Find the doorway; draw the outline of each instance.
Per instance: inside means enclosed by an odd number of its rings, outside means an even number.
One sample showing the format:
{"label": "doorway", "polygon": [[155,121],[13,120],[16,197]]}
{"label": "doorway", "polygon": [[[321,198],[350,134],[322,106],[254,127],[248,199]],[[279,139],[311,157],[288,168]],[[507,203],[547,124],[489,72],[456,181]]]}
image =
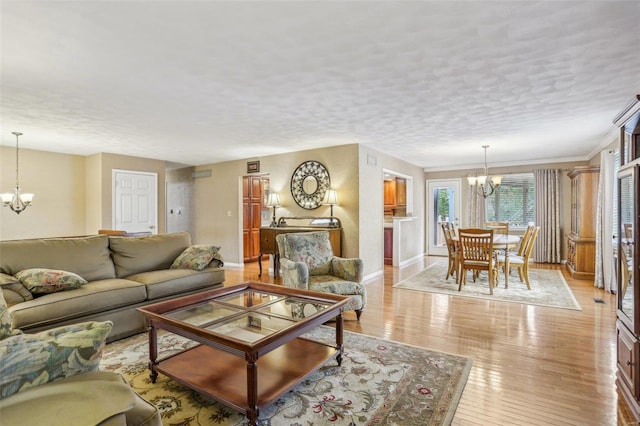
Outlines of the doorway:
{"label": "doorway", "polygon": [[243,237],[243,262],[250,262],[257,261],[260,253],[260,231],[265,213],[268,221],[268,210],[265,205],[269,190],[269,176],[243,176],[242,181]]}
{"label": "doorway", "polygon": [[158,178],[157,173],[121,170],[114,170],[112,171],[113,201],[112,229],[126,231],[130,233],[147,232],[157,235],[157,214],[158,210],[157,199],[158,188],[157,184]]}
{"label": "doorway", "polygon": [[458,226],[461,213],[461,179],[452,179],[446,180],[427,180],[427,192],[426,196],[428,205],[427,224],[426,224],[428,247],[428,255],[447,256],[448,252],[441,226],[441,222],[453,222]]}

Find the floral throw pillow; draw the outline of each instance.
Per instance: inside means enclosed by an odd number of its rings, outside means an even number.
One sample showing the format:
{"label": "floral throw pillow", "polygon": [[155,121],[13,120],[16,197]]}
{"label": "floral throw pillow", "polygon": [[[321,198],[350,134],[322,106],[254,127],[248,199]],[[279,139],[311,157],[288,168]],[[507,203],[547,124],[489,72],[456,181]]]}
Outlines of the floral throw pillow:
{"label": "floral throw pillow", "polygon": [[36,334],[22,334],[10,337],[0,341],[0,399],[4,398],[28,388],[78,374],[98,370],[106,339],[112,328],[113,323],[109,321],[103,322],[87,322],[64,326]]}
{"label": "floral throw pillow", "polygon": [[173,269],[184,269],[203,270],[213,259],[220,249],[220,247],[211,245],[192,245],[184,250],[173,262],[170,268]]}
{"label": "floral throw pillow", "polygon": [[33,294],[46,294],[66,290],[78,288],[88,282],[83,278],[75,273],[59,270],[39,268],[33,268],[20,271],[16,274],[16,278]]}

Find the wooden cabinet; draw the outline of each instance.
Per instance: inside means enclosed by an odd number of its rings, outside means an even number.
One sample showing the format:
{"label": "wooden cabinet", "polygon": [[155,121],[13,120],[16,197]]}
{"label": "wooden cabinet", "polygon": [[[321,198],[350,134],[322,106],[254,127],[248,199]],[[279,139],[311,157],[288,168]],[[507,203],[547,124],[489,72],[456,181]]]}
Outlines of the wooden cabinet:
{"label": "wooden cabinet", "polygon": [[640,94],[634,101],[626,106],[613,122],[620,128],[620,152],[621,162],[617,177],[618,197],[618,220],[616,256],[617,286],[617,362],[616,385],[635,417],[640,420],[640,345],[640,275],[637,271],[640,264],[639,252],[637,248],[639,236],[640,214]]}
{"label": "wooden cabinet", "polygon": [[599,172],[599,167],[581,166],[571,170],[568,175],[571,179],[571,229],[568,238],[568,245],[567,268],[572,277],[579,279],[594,279],[595,271],[595,251],[597,196]]}
{"label": "wooden cabinet", "polygon": [[268,187],[269,178],[262,176],[243,176],[243,253],[244,261],[248,262],[257,260],[260,252],[260,245],[259,241],[260,235],[259,231],[262,224],[262,210],[265,209],[265,187]]}
{"label": "wooden cabinet", "polygon": [[384,227],[384,265],[393,265],[393,227]]}
{"label": "wooden cabinet", "polygon": [[396,189],[395,180],[384,180],[384,203],[385,207],[391,206],[395,206],[396,200]]}
{"label": "wooden cabinet", "polygon": [[397,177],[393,179],[384,180],[384,203],[385,207],[406,207],[406,179]]}

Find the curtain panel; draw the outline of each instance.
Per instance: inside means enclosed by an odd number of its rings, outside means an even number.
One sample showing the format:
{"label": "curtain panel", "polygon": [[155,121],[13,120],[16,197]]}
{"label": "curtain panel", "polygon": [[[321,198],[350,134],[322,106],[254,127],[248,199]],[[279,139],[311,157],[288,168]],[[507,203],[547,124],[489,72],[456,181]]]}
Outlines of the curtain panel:
{"label": "curtain panel", "polygon": [[561,169],[538,169],[534,171],[535,189],[535,213],[536,221],[540,228],[539,234],[535,246],[535,262],[540,263],[561,263],[561,249],[562,245],[560,224],[561,220],[560,202],[561,196],[561,184],[560,186]]}
{"label": "curtain panel", "polygon": [[479,228],[483,227],[486,220],[486,205],[485,198],[479,193],[480,189],[479,185],[477,183],[472,186],[468,186],[467,201],[467,215],[466,227],[473,228]]}
{"label": "curtain panel", "polygon": [[598,187],[596,220],[595,269],[595,275],[594,286],[610,292],[614,292],[617,286],[614,265],[614,235],[613,231],[614,221],[614,209],[609,206],[614,206],[616,189],[615,162],[615,152],[606,150],[601,152],[601,160]]}

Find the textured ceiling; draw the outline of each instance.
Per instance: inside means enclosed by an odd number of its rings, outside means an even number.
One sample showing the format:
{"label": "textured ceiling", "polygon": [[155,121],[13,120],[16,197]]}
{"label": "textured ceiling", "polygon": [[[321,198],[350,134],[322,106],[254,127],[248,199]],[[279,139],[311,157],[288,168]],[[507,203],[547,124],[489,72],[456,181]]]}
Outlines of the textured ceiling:
{"label": "textured ceiling", "polygon": [[482,162],[482,145],[489,144],[489,165],[588,159],[613,137],[612,119],[640,90],[640,1],[508,1],[334,2],[104,1],[2,1],[0,6],[1,42],[0,143],[15,145],[11,131],[22,130],[21,147],[85,155],[103,151],[196,165],[348,143],[360,143],[427,169],[475,167]]}

